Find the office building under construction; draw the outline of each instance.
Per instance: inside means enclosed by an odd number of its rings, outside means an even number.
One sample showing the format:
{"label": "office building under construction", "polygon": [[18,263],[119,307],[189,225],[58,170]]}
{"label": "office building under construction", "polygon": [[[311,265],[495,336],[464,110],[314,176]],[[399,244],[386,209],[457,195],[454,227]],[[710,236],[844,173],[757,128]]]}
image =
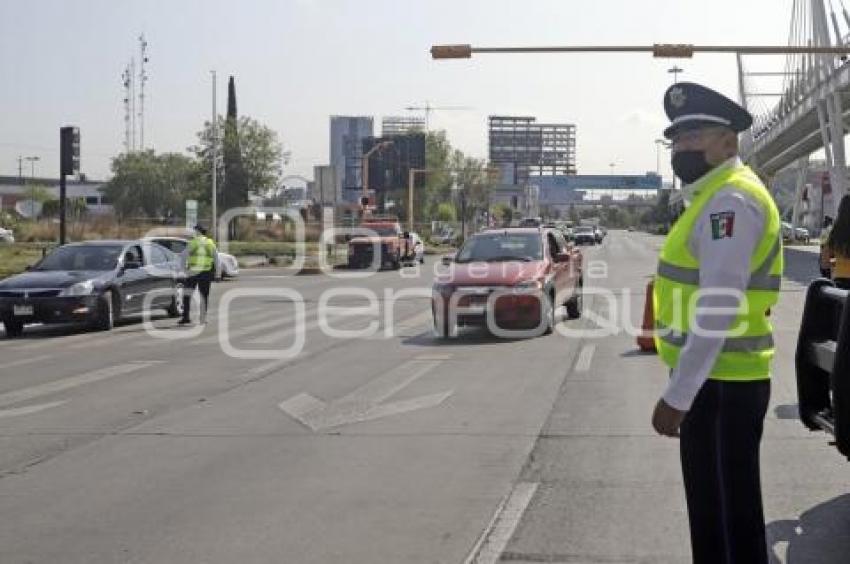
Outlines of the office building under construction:
{"label": "office building under construction", "polygon": [[527,116],[489,116],[489,161],[502,169],[503,182],[509,184],[525,184],[531,176],[552,176],[576,174],[576,128],[574,124],[551,124],[537,123],[536,118]]}

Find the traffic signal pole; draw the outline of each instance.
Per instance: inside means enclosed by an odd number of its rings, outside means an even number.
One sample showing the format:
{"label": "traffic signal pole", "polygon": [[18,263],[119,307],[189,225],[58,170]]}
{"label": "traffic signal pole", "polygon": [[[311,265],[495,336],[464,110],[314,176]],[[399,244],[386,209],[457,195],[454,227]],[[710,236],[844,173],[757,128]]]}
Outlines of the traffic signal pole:
{"label": "traffic signal pole", "polygon": [[60,171],[60,189],[59,200],[60,228],[60,245],[64,245],[66,242],[66,175]]}
{"label": "traffic signal pole", "polygon": [[60,129],[60,200],[59,204],[60,226],[60,245],[66,244],[66,175],[78,173],[80,169],[80,139],[79,128],[71,126],[65,126]]}

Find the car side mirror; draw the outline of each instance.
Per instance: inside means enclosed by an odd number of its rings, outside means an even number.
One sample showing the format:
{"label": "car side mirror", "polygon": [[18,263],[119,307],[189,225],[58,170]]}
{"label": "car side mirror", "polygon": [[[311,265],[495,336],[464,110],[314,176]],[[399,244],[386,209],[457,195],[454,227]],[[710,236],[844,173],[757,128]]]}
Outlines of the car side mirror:
{"label": "car side mirror", "polygon": [[441,264],[445,266],[449,266],[453,263],[455,259],[455,255],[445,255],[441,257]]}
{"label": "car side mirror", "polygon": [[571,258],[571,254],[568,252],[559,252],[555,257],[555,262],[561,263],[564,262],[568,262]]}
{"label": "car side mirror", "polygon": [[138,269],[142,266],[140,262],[134,261],[126,261],[124,264],[123,268],[126,270],[134,269]]}

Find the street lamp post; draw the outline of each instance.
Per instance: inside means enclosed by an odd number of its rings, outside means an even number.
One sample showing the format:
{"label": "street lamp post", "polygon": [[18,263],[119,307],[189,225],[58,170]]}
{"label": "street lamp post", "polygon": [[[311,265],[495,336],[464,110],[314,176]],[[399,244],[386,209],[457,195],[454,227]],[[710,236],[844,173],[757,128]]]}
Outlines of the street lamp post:
{"label": "street lamp post", "polygon": [[668,73],[674,74],[673,75],[673,84],[679,83],[678,82],[678,74],[683,72],[685,71],[677,66],[673,66],[672,68],[668,69]]}
{"label": "street lamp post", "polygon": [[30,213],[31,219],[35,220],[35,177],[34,170],[35,162],[40,161],[40,156],[26,156],[25,160],[29,161],[31,165],[31,171],[30,194]]}
{"label": "street lamp post", "polygon": [[415,178],[415,174],[425,173],[429,172],[428,169],[417,169],[411,168],[409,171],[408,200],[408,231],[414,231],[413,197]]}
{"label": "street lamp post", "polygon": [[384,141],[377,144],[368,151],[362,158],[362,183],[363,197],[368,199],[369,169],[368,165],[369,163],[369,158],[376,152],[393,145],[393,141]]}

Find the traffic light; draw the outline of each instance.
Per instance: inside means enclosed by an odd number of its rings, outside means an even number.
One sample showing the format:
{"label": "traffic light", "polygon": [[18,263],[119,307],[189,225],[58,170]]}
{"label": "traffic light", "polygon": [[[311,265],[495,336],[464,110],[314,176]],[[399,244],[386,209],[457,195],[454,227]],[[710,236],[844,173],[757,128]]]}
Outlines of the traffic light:
{"label": "traffic light", "polygon": [[78,127],[70,126],[60,128],[60,154],[61,168],[60,173],[63,175],[72,175],[78,173],[80,169],[80,133]]}
{"label": "traffic light", "polygon": [[433,59],[471,58],[472,54],[472,46],[464,43],[459,45],[434,45],[431,49],[431,54]]}

